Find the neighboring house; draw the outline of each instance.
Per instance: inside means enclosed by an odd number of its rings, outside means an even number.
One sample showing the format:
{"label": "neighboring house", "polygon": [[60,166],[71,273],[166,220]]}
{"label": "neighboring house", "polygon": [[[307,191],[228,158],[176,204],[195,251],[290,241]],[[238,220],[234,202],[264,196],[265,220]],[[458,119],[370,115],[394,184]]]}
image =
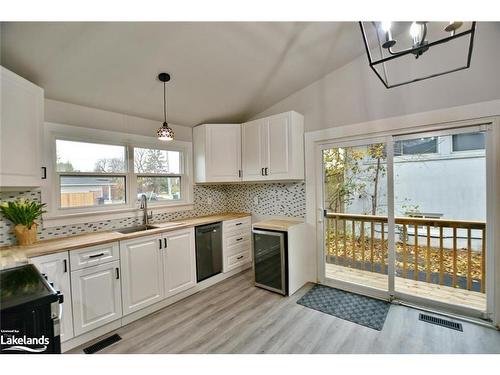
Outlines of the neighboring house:
{"label": "neighboring house", "polygon": [[[472,133],[402,141],[395,143],[394,184],[395,206],[395,216],[409,216],[471,221],[486,221],[486,175],[485,142],[484,133]],[[377,215],[387,215],[387,190],[386,177],[384,174],[379,180]],[[349,213],[371,213],[371,199],[357,196],[345,210]],[[478,251],[480,245],[480,233],[472,232],[472,247]],[[466,230],[459,230],[458,247],[466,247]],[[445,247],[451,247],[451,230],[445,230]],[[431,230],[432,246],[437,245],[438,232],[436,228]],[[414,228],[410,227],[408,231],[409,242],[413,243]],[[426,229],[419,230],[419,237],[426,237]],[[367,191],[373,191],[373,181],[366,187]],[[361,163],[366,167],[373,164],[372,160]]]}
{"label": "neighboring house", "polygon": [[110,177],[76,177],[66,176],[61,179],[61,207],[71,207],[99,205],[112,203],[113,201],[112,197],[116,196],[116,193],[120,188],[119,184]]}

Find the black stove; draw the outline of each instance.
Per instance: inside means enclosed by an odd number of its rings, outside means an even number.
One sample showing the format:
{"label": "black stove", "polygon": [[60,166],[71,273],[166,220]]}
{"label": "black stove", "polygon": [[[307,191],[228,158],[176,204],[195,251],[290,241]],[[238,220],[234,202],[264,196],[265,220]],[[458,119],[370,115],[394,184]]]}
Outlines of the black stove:
{"label": "black stove", "polygon": [[60,317],[62,297],[47,281],[33,264],[30,264],[0,271],[0,337],[1,341],[0,352],[5,354],[24,353],[60,353]]}

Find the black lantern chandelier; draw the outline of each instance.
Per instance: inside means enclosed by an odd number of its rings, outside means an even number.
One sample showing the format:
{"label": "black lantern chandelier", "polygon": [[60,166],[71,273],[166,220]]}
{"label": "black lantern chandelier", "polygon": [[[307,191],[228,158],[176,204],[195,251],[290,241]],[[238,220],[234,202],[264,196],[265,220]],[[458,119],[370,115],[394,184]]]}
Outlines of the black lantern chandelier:
{"label": "black lantern chandelier", "polygon": [[387,89],[435,77],[469,68],[471,60],[476,22],[464,22],[454,21],[449,23],[420,21],[410,22],[374,22],[359,22],[370,66]]}
{"label": "black lantern chandelier", "polygon": [[166,82],[170,81],[170,75],[167,73],[159,73],[158,78],[163,84],[163,97],[164,121],[162,126],[157,131],[157,136],[159,140],[164,141],[170,141],[174,139],[174,131],[168,126],[167,119],[167,109],[166,86]]}

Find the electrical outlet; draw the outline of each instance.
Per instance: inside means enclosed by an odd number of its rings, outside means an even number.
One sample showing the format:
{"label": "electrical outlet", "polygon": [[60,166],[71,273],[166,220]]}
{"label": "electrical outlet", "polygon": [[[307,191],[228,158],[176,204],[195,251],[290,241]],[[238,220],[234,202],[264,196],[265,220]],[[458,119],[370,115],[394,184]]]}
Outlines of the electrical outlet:
{"label": "electrical outlet", "polygon": [[257,196],[256,195],[253,199],[253,201],[254,205],[258,205],[259,203],[259,197]]}

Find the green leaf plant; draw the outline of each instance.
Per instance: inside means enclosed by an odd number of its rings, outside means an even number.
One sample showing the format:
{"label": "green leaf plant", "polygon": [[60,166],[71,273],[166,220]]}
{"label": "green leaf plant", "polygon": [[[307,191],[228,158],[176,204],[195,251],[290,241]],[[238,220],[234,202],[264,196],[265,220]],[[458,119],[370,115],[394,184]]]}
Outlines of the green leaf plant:
{"label": "green leaf plant", "polygon": [[14,201],[6,202],[0,205],[0,211],[5,218],[11,222],[16,225],[20,224],[26,226],[29,230],[31,228],[38,218],[40,218],[42,214],[46,212],[44,209],[46,205],[45,203],[40,203],[36,201],[18,200]]}

